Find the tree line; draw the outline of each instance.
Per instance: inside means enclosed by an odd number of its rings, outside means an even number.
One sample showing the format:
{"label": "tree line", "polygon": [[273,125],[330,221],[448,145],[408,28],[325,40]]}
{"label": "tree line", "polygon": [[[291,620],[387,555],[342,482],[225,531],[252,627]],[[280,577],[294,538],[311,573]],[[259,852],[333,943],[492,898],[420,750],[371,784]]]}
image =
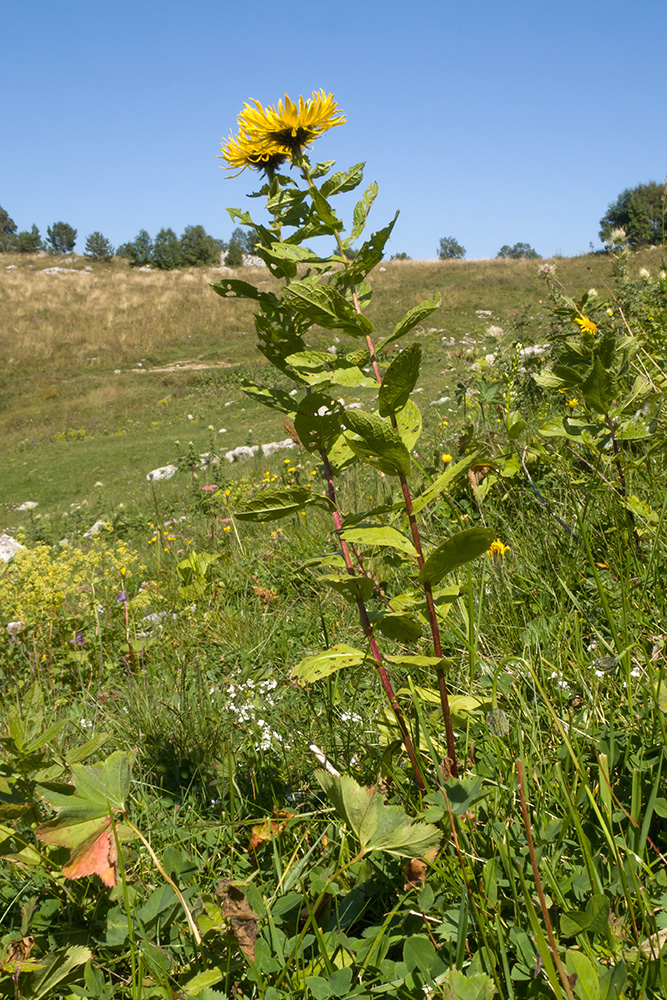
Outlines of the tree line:
{"label": "tree line", "polygon": [[[242,266],[244,255],[254,253],[257,240],[256,233],[235,228],[228,242],[214,238],[200,225],[187,226],[179,238],[172,228],[161,229],[154,238],[142,228],[133,240],[122,244],[115,249],[102,233],[96,231],[86,237],[84,256],[96,261],[110,261],[115,255],[127,259],[133,267],[149,266],[164,270],[217,264],[226,250],[225,263],[232,267]],[[606,244],[617,241],[619,232],[633,249],[651,245],[665,245],[667,183],[648,182],[624,190],[608,208],[600,223],[599,238]],[[42,239],[38,228],[34,223],[30,230],[18,231],[16,223],[0,205],[0,253],[34,253],[45,250],[51,254],[66,255],[73,252],[78,231],[67,223],[60,221],[47,228],[46,240]],[[515,259],[540,259],[540,254],[528,243],[518,242],[511,246],[504,244],[495,257]],[[438,259],[445,260],[465,258],[466,250],[453,236],[440,238],[437,250]],[[410,259],[406,253],[397,253],[391,259]]]}
{"label": "tree line", "polygon": [[[254,253],[256,236],[236,227],[228,241],[214,238],[200,225],[188,225],[179,238],[172,228],[161,229],[153,239],[145,229],[141,229],[135,238],[115,248],[101,232],[95,231],[87,236],[83,255],[94,261],[110,261],[115,256],[126,258],[133,267],[149,266],[164,270],[218,264],[226,250],[225,262],[231,267],[242,266],[244,255]],[[0,253],[30,254],[44,251],[56,255],[70,255],[74,250],[78,231],[67,223],[60,221],[47,228],[47,239],[43,239],[37,226],[33,224],[30,230],[18,231],[18,227],[5,209],[0,206]]]}

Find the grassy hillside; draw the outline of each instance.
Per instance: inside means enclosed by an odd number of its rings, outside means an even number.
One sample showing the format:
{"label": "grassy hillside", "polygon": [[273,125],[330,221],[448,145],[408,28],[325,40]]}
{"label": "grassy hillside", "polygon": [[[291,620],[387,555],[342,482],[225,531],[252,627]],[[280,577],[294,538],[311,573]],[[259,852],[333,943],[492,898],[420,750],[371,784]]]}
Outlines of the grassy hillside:
{"label": "grassy hillside", "polygon": [[[91,265],[83,258],[7,257],[0,267],[0,443],[5,473],[0,481],[0,525],[11,529],[22,518],[12,513],[12,506],[33,499],[47,510],[73,502],[96,502],[95,483],[103,480],[108,502],[114,503],[145,489],[146,472],[175,459],[175,441],[192,442],[198,452],[210,451],[211,425],[216,440],[227,449],[286,437],[279,416],[247,400],[237,389],[240,378],[261,375],[264,360],[257,354],[250,305],[221,299],[207,286],[221,275],[213,269],[148,273],[131,270],[124,261]],[[414,336],[421,338],[426,357],[424,393],[429,402],[447,394],[469,364],[510,340],[539,343],[546,334],[545,288],[536,261],[493,260],[436,262],[387,262],[371,276],[374,294],[369,314],[381,336],[389,333],[404,310],[440,291],[443,305]],[[611,263],[603,255],[554,261],[560,278],[574,295],[610,279]],[[254,271],[245,275],[270,289],[273,280],[266,272]],[[502,327],[501,336],[488,336],[489,326]],[[649,251],[635,261],[637,267],[652,256]],[[322,331],[321,346],[331,344],[331,337]],[[66,268],[66,273],[45,273],[52,267]]]}

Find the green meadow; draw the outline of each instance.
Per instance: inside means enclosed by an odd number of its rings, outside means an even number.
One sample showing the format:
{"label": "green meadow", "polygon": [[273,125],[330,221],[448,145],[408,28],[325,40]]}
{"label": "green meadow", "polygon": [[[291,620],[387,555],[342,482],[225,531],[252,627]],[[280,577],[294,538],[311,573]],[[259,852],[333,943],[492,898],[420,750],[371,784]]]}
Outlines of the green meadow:
{"label": "green meadow", "polygon": [[[667,279],[660,249],[556,260],[384,261],[371,273],[368,308],[386,386],[398,386],[390,403],[372,379],[370,357],[345,355],[362,342],[314,325],[303,370],[308,390],[290,414],[292,379],[258,352],[252,302],[216,294],[210,283],[243,278],[268,294],[280,286],[268,269],[136,271],[123,262],[22,255],[0,257],[0,512],[3,531],[23,546],[0,569],[0,670],[4,708],[0,721],[0,997],[139,1000],[145,998],[380,998],[629,1000],[667,997],[667,670],[667,427]],[[328,460],[306,442],[308,397],[336,366],[347,455],[337,468],[334,506]],[[442,303],[403,334],[401,317],[437,292]],[[418,561],[403,486],[405,462],[425,559]],[[381,447],[356,413],[396,419]],[[250,380],[273,394],[284,409],[262,406],[247,390]],[[409,406],[422,412],[418,431],[400,422]],[[257,446],[253,457],[229,462],[226,452]],[[149,471],[174,464],[173,477],[148,481]],[[260,447],[270,442],[290,443],[266,457]]]}

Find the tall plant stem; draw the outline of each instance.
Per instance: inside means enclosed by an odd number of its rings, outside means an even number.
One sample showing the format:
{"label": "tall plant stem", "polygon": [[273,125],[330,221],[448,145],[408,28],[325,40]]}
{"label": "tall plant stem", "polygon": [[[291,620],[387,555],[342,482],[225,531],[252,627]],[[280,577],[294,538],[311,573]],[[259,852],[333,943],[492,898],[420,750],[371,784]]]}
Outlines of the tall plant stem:
{"label": "tall plant stem", "polygon": [[[358,593],[356,600],[360,621],[371,651],[382,686],[396,718],[407,754],[413,766],[416,779],[421,791],[425,791],[426,787],[417,756],[403,713],[386,670],[382,663],[382,655],[373,634],[372,627],[363,598]],[[332,516],[337,530],[340,534],[342,522],[337,503],[332,469],[326,451],[322,450],[321,455],[327,480],[328,494],[333,506]],[[342,555],[349,575],[357,576],[346,540],[339,537]]]}
{"label": "tall plant stem", "polygon": [[[458,778],[455,744],[447,686],[443,668],[438,665],[436,672],[447,741],[447,753],[451,775]],[[425,564],[418,525],[415,517],[408,483],[403,473],[399,473],[399,477],[413,542],[416,551],[420,569]],[[431,585],[428,581],[423,584],[435,656],[442,659],[442,651],[437,614]],[[382,385],[382,378],[377,362],[371,337],[367,334],[366,338],[372,367],[378,384]],[[392,411],[391,420],[393,428],[398,432],[397,419]],[[360,312],[358,301],[354,292],[355,309]]]}

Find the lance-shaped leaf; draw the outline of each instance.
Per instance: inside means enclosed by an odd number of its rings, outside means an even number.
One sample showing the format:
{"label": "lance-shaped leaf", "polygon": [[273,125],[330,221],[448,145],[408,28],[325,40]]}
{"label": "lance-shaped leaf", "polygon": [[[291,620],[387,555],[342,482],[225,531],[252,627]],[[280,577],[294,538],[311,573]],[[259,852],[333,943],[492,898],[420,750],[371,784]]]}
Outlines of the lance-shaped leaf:
{"label": "lance-shaped leaf", "polygon": [[419,574],[419,583],[425,583],[436,584],[448,573],[460,566],[480,556],[488,550],[494,539],[494,531],[490,528],[474,527],[458,533],[448,539],[435,549],[429,556],[422,567]]}
{"label": "lance-shaped leaf", "polygon": [[225,279],[211,284],[212,289],[218,294],[224,297],[250,299],[274,307],[279,306],[279,300],[273,293],[260,291],[253,285],[240,279]]}
{"label": "lance-shaped leaf", "polygon": [[341,434],[341,417],[344,412],[341,404],[323,393],[313,392],[301,402],[294,420],[295,428],[301,443],[308,451],[318,454],[329,449]]}
{"label": "lance-shaped leaf", "polygon": [[291,677],[306,684],[313,683],[342,669],[349,667],[358,666],[364,662],[367,655],[363,652],[341,643],[334,646],[327,650],[312,656],[305,657],[299,664],[294,667],[291,673]]}
{"label": "lance-shaped leaf", "polygon": [[346,435],[347,443],[354,453],[364,461],[389,475],[403,474],[407,477],[410,472],[410,454],[398,433],[393,428],[389,422],[378,415],[356,410],[348,410],[341,416],[341,421],[351,434]]}
{"label": "lance-shaped leaf", "polygon": [[418,858],[439,845],[441,837],[438,829],[433,825],[412,819],[400,806],[386,804],[384,798],[376,789],[359,786],[349,775],[333,776],[322,770],[317,770],[315,776],[340,817],[353,832],[359,841],[362,854],[377,850],[408,858]]}
{"label": "lance-shaped leaf", "polygon": [[412,400],[408,400],[405,404],[395,415],[398,433],[403,443],[408,450],[411,451],[419,438],[422,430],[422,417],[419,408]]}
{"label": "lance-shaped leaf", "polygon": [[357,602],[360,599],[365,602],[369,599],[373,592],[374,587],[373,580],[366,576],[355,576],[349,574],[345,575],[327,575],[319,577],[319,581],[323,583],[343,596],[351,603]]}
{"label": "lance-shaped leaf", "polygon": [[389,343],[394,343],[408,333],[423,320],[439,308],[441,300],[439,292],[429,299],[426,300],[409,310],[402,319],[396,326],[393,333],[389,336],[383,339],[376,347],[376,351],[380,351]]}
{"label": "lance-shaped leaf", "polygon": [[387,638],[403,643],[413,643],[422,636],[422,627],[419,621],[404,612],[368,611],[369,619],[374,628]]}
{"label": "lance-shaped leaf", "polygon": [[56,990],[57,984],[61,982],[77,967],[84,964],[92,958],[92,953],[89,948],[79,945],[70,946],[50,952],[41,959],[37,970],[29,973],[22,981],[22,987],[20,995],[31,1000],[51,1000],[55,996],[70,994],[70,990]]}
{"label": "lance-shaped leaf", "polygon": [[333,174],[323,182],[320,188],[321,193],[326,199],[336,194],[347,192],[353,190],[360,184],[363,179],[363,169],[366,163],[363,162],[353,165],[347,172],[340,171]]}
{"label": "lance-shaped leaf", "polygon": [[372,182],[368,187],[360,200],[355,206],[353,212],[353,225],[351,231],[351,238],[354,242],[360,236],[365,226],[370,209],[378,193],[379,188],[377,182]]}
{"label": "lance-shaped leaf", "polygon": [[118,750],[102,763],[92,765],[72,764],[74,783],[67,794],[42,786],[41,795],[57,812],[57,817],[35,828],[37,837],[44,842],[68,848],[71,858],[62,870],[67,879],[97,874],[108,887],[116,884],[118,862],[114,830],[115,818],[125,812],[125,800],[129,790],[131,762],[131,755]]}
{"label": "lance-shaped leaf", "polygon": [[480,453],[474,453],[455,463],[449,463],[444,472],[421,494],[413,500],[413,513],[418,513],[426,506],[444,492],[448,492],[454,484],[465,476],[468,470],[474,465],[480,463]]}
{"label": "lance-shaped leaf", "polygon": [[247,502],[245,510],[236,512],[236,516],[239,520],[259,522],[277,520],[295,513],[310,505],[317,504],[328,505],[329,501],[324,496],[314,493],[305,486],[279,486],[265,488],[251,498]]}
{"label": "lance-shaped leaf", "polygon": [[268,407],[293,417],[297,409],[294,399],[283,389],[276,387],[269,387],[258,385],[249,381],[244,381],[241,386],[242,391],[250,398]]}
{"label": "lance-shaped leaf", "polygon": [[412,542],[403,534],[395,528],[390,526],[367,526],[361,525],[344,529],[339,536],[346,541],[356,545],[388,547],[395,549],[416,558],[417,552]]}
{"label": "lance-shaped leaf", "polygon": [[383,258],[386,244],[389,239],[399,213],[397,211],[394,218],[387,226],[373,234],[368,240],[363,243],[354,259],[350,264],[345,273],[345,282],[355,284],[368,275]]}
{"label": "lance-shaped leaf", "polygon": [[379,411],[381,416],[388,416],[402,408],[408,400],[410,395],[416,384],[419,374],[422,354],[421,345],[414,344],[401,352],[390,365],[385,374],[379,390]]}
{"label": "lance-shaped leaf", "polygon": [[342,329],[354,336],[364,336],[373,330],[372,324],[364,317],[357,314],[352,303],[331,286],[322,283],[311,277],[292,282],[284,291],[284,297],[286,301],[302,311],[312,322],[326,328]]}

